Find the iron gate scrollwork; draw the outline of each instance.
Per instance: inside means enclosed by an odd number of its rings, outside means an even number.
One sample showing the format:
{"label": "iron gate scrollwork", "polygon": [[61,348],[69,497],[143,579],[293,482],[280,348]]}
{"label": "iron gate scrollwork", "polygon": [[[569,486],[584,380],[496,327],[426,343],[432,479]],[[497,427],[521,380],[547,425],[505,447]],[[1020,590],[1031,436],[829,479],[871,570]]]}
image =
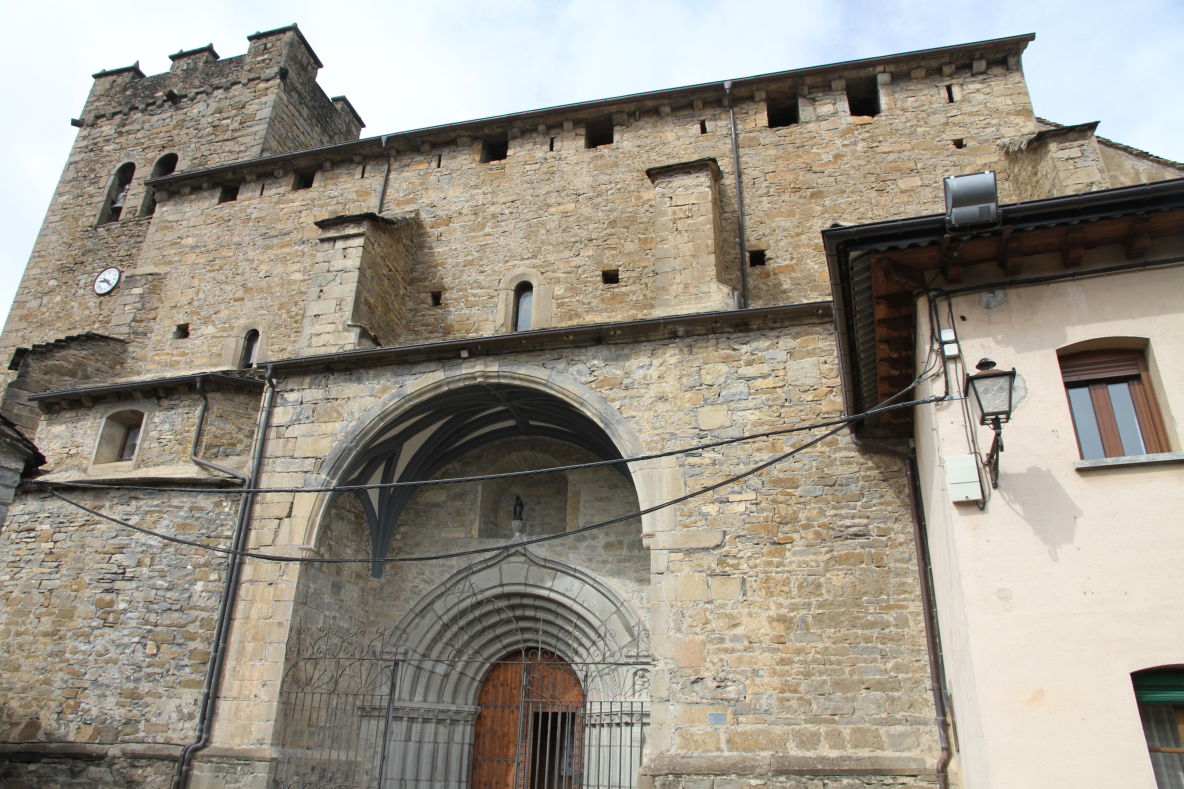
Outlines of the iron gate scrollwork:
{"label": "iron gate scrollwork", "polygon": [[[549,650],[533,647],[514,650],[497,660],[430,660],[398,654],[393,633],[347,634],[326,628],[298,633],[291,646],[299,654],[290,662],[281,693],[282,727],[272,786],[277,789],[393,789],[397,787],[472,787],[476,789],[626,789],[636,785],[649,715],[648,690],[650,663],[641,657],[607,662],[571,663]],[[426,703],[409,699],[400,687],[400,677],[421,671],[479,675],[482,692],[473,704]],[[619,698],[602,698],[605,687],[617,687]]]}

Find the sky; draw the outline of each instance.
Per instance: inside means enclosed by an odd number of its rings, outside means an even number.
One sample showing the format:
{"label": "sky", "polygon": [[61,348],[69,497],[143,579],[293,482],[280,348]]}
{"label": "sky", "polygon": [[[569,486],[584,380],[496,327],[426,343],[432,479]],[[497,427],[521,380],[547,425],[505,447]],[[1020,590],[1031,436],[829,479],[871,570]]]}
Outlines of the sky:
{"label": "sky", "polygon": [[329,96],[346,94],[366,123],[365,136],[606,97],[1035,32],[1023,64],[1036,114],[1064,124],[1101,121],[1098,134],[1176,161],[1184,161],[1184,0],[1075,0],[995,0],[980,3],[925,0],[655,0],[335,0],[205,0],[201,3],[131,3],[0,0],[0,70],[4,75],[0,140],[10,159],[0,174],[0,319],[5,317],[76,133],[69,121],[80,113],[96,71],[138,63],[146,75],[168,71],[168,54],[211,44],[223,58],[245,53],[248,34],[297,23],[324,64],[318,80]]}

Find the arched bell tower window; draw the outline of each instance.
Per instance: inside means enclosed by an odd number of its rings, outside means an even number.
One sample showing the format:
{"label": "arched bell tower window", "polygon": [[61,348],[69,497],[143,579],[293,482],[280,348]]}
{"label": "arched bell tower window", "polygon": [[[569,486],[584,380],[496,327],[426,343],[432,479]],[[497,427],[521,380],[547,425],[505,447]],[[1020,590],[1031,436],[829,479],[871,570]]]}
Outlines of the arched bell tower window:
{"label": "arched bell tower window", "polygon": [[517,284],[514,293],[514,304],[513,331],[526,331],[532,329],[532,317],[534,293],[534,288],[531,282],[527,281]]}
{"label": "arched bell tower window", "polygon": [[498,285],[498,301],[496,331],[508,333],[544,328],[552,325],[552,302],[553,288],[539,270],[522,267],[514,270],[503,276]]}
{"label": "arched bell tower window", "polygon": [[[151,172],[151,178],[156,178],[166,176],[175,172],[179,157],[174,153],[169,153],[158,159]],[[155,212],[156,204],[155,189],[147,187],[140,215],[149,216]]]}
{"label": "arched bell tower window", "polygon": [[120,166],[109,181],[97,224],[103,224],[118,221],[121,216],[135,171],[135,163],[127,162]]}
{"label": "arched bell tower window", "polygon": [[257,355],[260,337],[260,332],[256,329],[251,328],[244,335],[239,363],[239,368],[247,368],[251,367],[255,364]]}

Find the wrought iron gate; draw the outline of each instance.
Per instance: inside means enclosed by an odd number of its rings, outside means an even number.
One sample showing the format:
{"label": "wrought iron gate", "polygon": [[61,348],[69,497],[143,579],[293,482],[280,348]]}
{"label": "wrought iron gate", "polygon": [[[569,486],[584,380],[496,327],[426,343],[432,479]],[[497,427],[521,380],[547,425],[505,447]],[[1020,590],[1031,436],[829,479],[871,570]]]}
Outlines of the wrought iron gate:
{"label": "wrought iron gate", "polygon": [[[271,784],[277,789],[394,789],[398,787],[446,787],[482,789],[630,789],[636,785],[648,720],[648,661],[640,659],[574,663],[538,647],[518,648],[493,661],[399,657],[390,634],[373,634],[365,639],[322,629],[293,642],[298,652],[286,673],[281,692],[279,754]],[[465,680],[481,691],[467,703],[416,698],[407,689],[428,677],[443,686]]]}

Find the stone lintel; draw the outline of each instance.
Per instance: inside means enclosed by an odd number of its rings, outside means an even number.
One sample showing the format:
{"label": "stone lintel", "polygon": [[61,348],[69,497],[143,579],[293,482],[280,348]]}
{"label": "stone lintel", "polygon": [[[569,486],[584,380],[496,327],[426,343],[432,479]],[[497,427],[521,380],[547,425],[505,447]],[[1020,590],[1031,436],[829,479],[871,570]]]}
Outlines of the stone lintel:
{"label": "stone lintel", "polygon": [[680,175],[708,171],[717,181],[722,175],[716,159],[712,157],[711,157],[649,168],[645,171],[648,178],[653,182],[666,178]]}

